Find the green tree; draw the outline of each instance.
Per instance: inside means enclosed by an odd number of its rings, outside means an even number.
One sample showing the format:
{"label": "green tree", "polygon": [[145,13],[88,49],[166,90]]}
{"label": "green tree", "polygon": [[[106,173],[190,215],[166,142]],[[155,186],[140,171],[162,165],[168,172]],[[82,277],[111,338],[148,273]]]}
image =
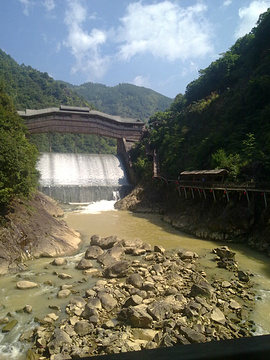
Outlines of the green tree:
{"label": "green tree", "polygon": [[38,174],[35,168],[38,154],[36,148],[30,144],[26,137],[26,130],[21,120],[17,114],[11,101],[3,90],[3,85],[0,85],[0,210],[1,212],[5,211],[6,207],[14,196],[29,196],[34,189],[36,188],[38,179]]}

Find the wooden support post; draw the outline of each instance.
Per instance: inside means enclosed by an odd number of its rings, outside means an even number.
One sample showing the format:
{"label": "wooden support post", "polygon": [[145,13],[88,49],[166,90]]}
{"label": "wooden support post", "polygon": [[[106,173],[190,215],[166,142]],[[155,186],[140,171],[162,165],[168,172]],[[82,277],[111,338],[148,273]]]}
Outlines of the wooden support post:
{"label": "wooden support post", "polygon": [[265,208],[267,208],[268,204],[267,203],[266,193],[265,192],[263,193],[264,195]]}
{"label": "wooden support post", "polygon": [[214,200],[215,203],[216,199],[216,198],[214,189],[212,189],[213,196]]}
{"label": "wooden support post", "polygon": [[201,199],[201,191],[200,190],[202,189],[197,189],[200,197]]}
{"label": "wooden support post", "polygon": [[186,188],[184,186],[185,199],[187,199],[187,197]]}
{"label": "wooden support post", "polygon": [[204,188],[203,191],[204,197],[206,200],[206,193]]}
{"label": "wooden support post", "polygon": [[194,198],[194,193],[193,188],[191,188],[192,196],[193,200]]}
{"label": "wooden support post", "polygon": [[225,191],[227,199],[228,203],[229,201],[229,195],[227,189]]}
{"label": "wooden support post", "polygon": [[248,191],[247,190],[245,191],[248,203],[248,207],[250,205],[250,201]]}

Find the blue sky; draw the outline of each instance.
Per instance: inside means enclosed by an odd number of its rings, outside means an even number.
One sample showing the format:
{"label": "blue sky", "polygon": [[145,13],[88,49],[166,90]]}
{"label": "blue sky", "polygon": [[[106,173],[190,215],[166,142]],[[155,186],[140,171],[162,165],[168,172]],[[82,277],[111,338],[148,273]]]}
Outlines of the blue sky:
{"label": "blue sky", "polygon": [[0,0],[0,48],[15,59],[20,64],[29,65],[42,72],[46,72],[56,80],[63,80],[78,86],[88,81],[113,86],[123,83],[129,83],[150,88],[162,94],[174,98],[179,92],[184,93],[187,84],[198,77],[198,70],[206,68],[210,63],[218,58],[220,53],[227,51],[239,37],[243,36],[254,27],[260,14],[266,11],[270,6],[270,0],[101,0]]}

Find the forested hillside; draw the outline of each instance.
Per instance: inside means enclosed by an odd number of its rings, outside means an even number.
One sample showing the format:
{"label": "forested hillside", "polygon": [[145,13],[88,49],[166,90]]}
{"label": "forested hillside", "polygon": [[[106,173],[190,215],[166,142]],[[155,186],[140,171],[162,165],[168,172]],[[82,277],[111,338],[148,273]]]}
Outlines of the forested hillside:
{"label": "forested hillside", "polygon": [[270,28],[270,10],[260,16],[256,27],[247,35],[237,40],[235,44],[217,60],[213,62],[204,70],[200,70],[198,79],[189,84],[184,95],[179,94],[168,111],[156,113],[149,121],[149,134],[133,153],[133,157],[139,173],[146,173],[151,171],[151,163],[145,156],[145,148],[156,149],[159,155],[161,164],[161,172],[172,178],[177,178],[180,171],[187,170],[221,168],[227,168],[230,172],[230,178],[239,181],[269,181],[270,171]]}
{"label": "forested hillside", "polygon": [[[20,65],[8,55],[0,49],[0,79],[3,83],[5,93],[9,95],[13,102],[17,110],[23,110],[27,108],[33,109],[37,109],[63,105],[80,106],[88,106],[93,107],[82,97],[78,95],[64,84],[56,81],[47,74],[36,70],[30,66]],[[31,136],[30,141],[36,145],[39,151],[47,153],[50,149],[54,152],[69,152],[104,153],[116,153],[116,141],[113,139],[100,138],[95,135],[83,135],[63,134],[37,135]]]}
{"label": "forested hillside", "polygon": [[27,196],[37,187],[38,174],[35,168],[38,153],[35,147],[29,143],[25,135],[25,129],[9,97],[4,93],[2,84],[0,82],[0,223],[1,221],[1,217],[7,206],[14,196]]}
{"label": "forested hillside", "polygon": [[169,108],[173,100],[150,89],[129,84],[120,84],[113,87],[109,87],[101,84],[97,84],[89,82],[79,86],[75,86],[65,83],[69,87],[79,95],[85,98],[90,103],[94,105],[99,110],[112,115],[119,115],[125,117],[129,117],[142,120],[143,121],[148,121],[153,114],[158,111],[164,111]]}
{"label": "forested hillside", "polygon": [[23,110],[27,108],[32,109],[37,109],[61,105],[84,106],[88,105],[87,101],[72,91],[63,84],[57,82],[46,73],[43,73],[34,69],[30,66],[20,65],[8,55],[0,49],[0,79],[6,84],[5,91],[12,99],[17,110]]}

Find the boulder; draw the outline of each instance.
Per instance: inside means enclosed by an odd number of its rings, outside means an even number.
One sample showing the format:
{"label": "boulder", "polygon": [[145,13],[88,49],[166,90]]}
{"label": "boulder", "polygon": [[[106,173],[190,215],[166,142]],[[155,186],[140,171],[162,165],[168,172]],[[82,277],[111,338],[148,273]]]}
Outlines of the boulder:
{"label": "boulder", "polygon": [[113,298],[113,296],[107,293],[99,293],[98,296],[99,300],[100,299],[102,306],[105,310],[109,312],[110,311],[114,309],[117,305],[117,301]]}
{"label": "boulder", "polygon": [[85,306],[85,307],[81,315],[84,319],[88,319],[93,316],[97,318],[98,320],[98,312],[96,308],[97,307],[94,307],[91,303],[87,303]]}
{"label": "boulder", "polygon": [[241,270],[239,270],[238,273],[238,277],[240,281],[244,282],[248,282],[250,279],[250,277],[248,273]]}
{"label": "boulder", "polygon": [[220,324],[224,325],[226,321],[226,319],[223,312],[220,309],[216,307],[212,310],[210,318],[215,322],[216,322]]}
{"label": "boulder", "polygon": [[23,309],[24,312],[30,314],[32,313],[33,309],[31,305],[25,305],[25,307]]}
{"label": "boulder", "polygon": [[62,273],[57,276],[61,279],[72,279],[72,276],[68,274],[64,273]]}
{"label": "boulder", "polygon": [[86,304],[86,303],[85,299],[79,296],[74,296],[76,297],[71,298],[69,302],[69,304],[75,305],[76,307],[80,308],[84,308]]}
{"label": "boulder", "polygon": [[143,300],[141,296],[134,294],[136,295],[132,295],[130,298],[129,297],[126,301],[123,306],[124,307],[135,306],[141,304]]}
{"label": "boulder", "polygon": [[100,309],[101,311],[102,307],[101,300],[98,298],[89,298],[87,303],[89,307],[90,306],[91,306],[97,309]]}
{"label": "boulder", "polygon": [[191,288],[190,296],[194,297],[199,296],[203,296],[210,297],[214,294],[214,290],[212,286],[204,279],[203,279],[193,284]]}
{"label": "boulder", "polygon": [[240,310],[242,307],[238,302],[232,299],[229,304],[229,307],[234,310]]}
{"label": "boulder", "polygon": [[74,326],[74,330],[78,335],[83,336],[84,336],[91,333],[92,329],[92,328],[91,324],[87,321],[77,321]]}
{"label": "boulder", "polygon": [[194,252],[183,249],[182,249],[178,251],[178,256],[179,256],[181,260],[193,260],[194,258],[198,258],[198,255]]}
{"label": "boulder", "polygon": [[85,253],[85,258],[88,259],[96,259],[101,255],[102,255],[104,251],[100,246],[94,245],[90,245],[92,246],[89,246]]}
{"label": "boulder", "polygon": [[224,258],[230,259],[234,259],[236,253],[232,251],[226,246],[221,246],[223,247],[220,247],[213,249],[213,252],[218,256],[223,259]]}
{"label": "boulder", "polygon": [[79,263],[74,267],[79,270],[84,270],[88,269],[93,268],[93,264],[92,263],[89,259],[83,258],[82,258]]}
{"label": "boulder", "polygon": [[95,235],[91,237],[91,241],[90,244],[91,246],[94,245],[98,246],[102,249],[108,249],[113,247],[118,240],[116,236],[111,236],[104,238],[99,237],[101,236]]}
{"label": "boulder", "polygon": [[141,289],[141,288],[143,284],[143,278],[137,273],[133,273],[135,274],[131,274],[126,280],[126,283],[129,284],[130,284],[135,287],[139,289]]}
{"label": "boulder", "polygon": [[147,311],[151,316],[154,320],[159,321],[163,320],[170,311],[171,309],[171,305],[167,302],[163,300],[159,300],[152,303],[148,306]]}
{"label": "boulder", "polygon": [[64,258],[58,258],[54,259],[51,263],[52,265],[57,266],[63,266],[67,264],[67,260]]}
{"label": "boulder", "polygon": [[57,295],[58,298],[60,299],[67,298],[71,293],[72,292],[68,289],[63,289],[65,290],[60,290]]}
{"label": "boulder", "polygon": [[201,333],[188,327],[182,326],[179,328],[179,332],[186,337],[186,339],[192,343],[201,343],[205,342],[206,339],[204,334]]}
{"label": "boulder", "polygon": [[141,328],[151,328],[153,322],[153,318],[147,313],[146,308],[139,305],[137,306],[128,308],[127,315],[129,321],[132,327]]}
{"label": "boulder", "polygon": [[123,260],[115,263],[110,266],[106,267],[104,271],[104,277],[109,278],[114,278],[125,277],[127,273],[129,266],[129,262],[125,260]]}
{"label": "boulder", "polygon": [[25,290],[34,288],[38,287],[38,284],[34,282],[28,281],[24,281],[24,280],[22,281],[18,281],[16,285],[18,289]]}
{"label": "boulder", "polygon": [[116,262],[116,261],[120,261],[124,256],[125,255],[124,248],[121,246],[115,246],[105,252],[97,258],[98,262],[102,263],[105,266],[110,266]]}
{"label": "boulder", "polygon": [[155,245],[154,248],[154,252],[155,252],[163,254],[165,253],[165,249],[160,245]]}

